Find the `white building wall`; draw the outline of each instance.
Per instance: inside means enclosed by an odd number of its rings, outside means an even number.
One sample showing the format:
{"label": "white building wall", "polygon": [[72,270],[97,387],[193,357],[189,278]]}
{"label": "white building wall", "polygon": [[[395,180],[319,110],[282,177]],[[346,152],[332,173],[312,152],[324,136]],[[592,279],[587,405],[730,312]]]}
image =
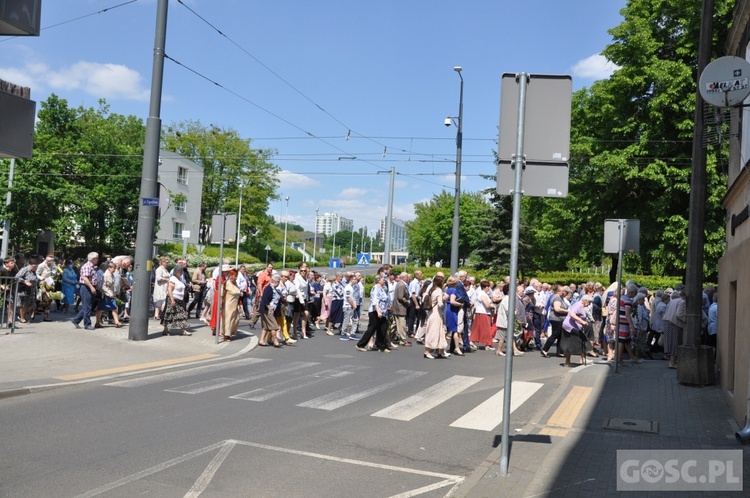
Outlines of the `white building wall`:
{"label": "white building wall", "polygon": [[182,234],[183,230],[189,231],[188,245],[197,245],[199,241],[199,234],[202,198],[203,170],[198,164],[176,153],[160,149],[159,182],[167,188],[171,196],[183,193],[187,201],[182,205],[176,206],[170,201],[169,206],[157,221],[159,228],[156,235],[156,243],[183,243]]}

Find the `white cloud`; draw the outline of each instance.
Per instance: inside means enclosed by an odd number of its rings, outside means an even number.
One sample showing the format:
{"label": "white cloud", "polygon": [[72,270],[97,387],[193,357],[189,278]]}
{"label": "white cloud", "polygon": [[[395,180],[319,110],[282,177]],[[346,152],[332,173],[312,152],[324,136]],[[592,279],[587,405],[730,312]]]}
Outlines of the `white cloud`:
{"label": "white cloud", "polygon": [[283,170],[279,172],[278,177],[280,181],[280,190],[282,191],[290,189],[306,189],[320,186],[319,182],[307,176],[289,171]]}
{"label": "white cloud", "polygon": [[356,188],[347,188],[343,190],[338,194],[338,198],[349,199],[356,199],[364,197],[368,192],[366,189]]}
{"label": "white cloud", "polygon": [[70,66],[55,70],[43,63],[28,63],[20,68],[0,68],[0,77],[17,84],[30,87],[34,89],[47,88],[53,91],[69,90],[79,90],[98,98],[103,98],[109,100],[125,100],[148,101],[151,92],[144,84],[142,76],[136,71],[120,64],[79,61]]}
{"label": "white cloud", "polygon": [[573,74],[578,77],[595,80],[606,79],[616,70],[620,68],[600,54],[595,54],[576,63],[572,68]]}

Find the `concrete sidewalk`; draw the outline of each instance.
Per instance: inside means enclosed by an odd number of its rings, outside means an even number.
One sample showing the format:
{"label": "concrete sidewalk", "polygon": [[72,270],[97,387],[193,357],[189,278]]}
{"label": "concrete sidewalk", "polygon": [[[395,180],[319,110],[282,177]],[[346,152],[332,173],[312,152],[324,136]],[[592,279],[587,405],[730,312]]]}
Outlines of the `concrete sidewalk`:
{"label": "concrete sidewalk", "polygon": [[746,492],[682,492],[681,496],[746,496],[750,486],[750,445],[742,447],[733,436],[738,428],[718,387],[687,387],[676,382],[676,370],[667,369],[667,361],[655,360],[624,367],[616,375],[608,364],[598,361],[585,367],[572,369],[559,389],[531,422],[524,426],[511,424],[512,439],[507,476],[500,476],[501,436],[496,437],[496,448],[474,472],[448,496],[483,498],[507,496],[531,497],[636,496],[635,492],[623,493],[617,491],[617,450],[694,450],[717,449],[743,450],[742,480]]}
{"label": "concrete sidewalk", "polygon": [[[78,329],[71,323],[72,315],[52,312],[50,322],[41,322],[39,315],[34,322],[19,325],[11,335],[10,329],[0,329],[0,398],[27,393],[33,390],[166,368],[178,365],[201,363],[241,355],[257,346],[257,335],[248,333],[247,321],[241,321],[241,329],[236,339],[230,342],[221,342],[217,344],[208,327],[198,320],[189,320],[189,329],[193,336],[161,335],[162,327],[157,320],[150,319],[148,329],[148,341],[132,341],[128,339],[128,323],[120,329],[111,324],[95,330]],[[170,331],[178,334],[179,330]]]}

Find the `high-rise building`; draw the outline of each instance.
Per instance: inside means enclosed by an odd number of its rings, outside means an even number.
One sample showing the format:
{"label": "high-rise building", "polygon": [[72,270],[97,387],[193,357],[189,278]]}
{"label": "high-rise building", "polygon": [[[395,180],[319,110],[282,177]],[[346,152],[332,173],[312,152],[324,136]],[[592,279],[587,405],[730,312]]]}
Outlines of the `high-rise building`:
{"label": "high-rise building", "polygon": [[325,213],[322,215],[317,215],[316,220],[315,232],[324,234],[331,237],[334,233],[342,231],[353,231],[353,227],[354,225],[353,220],[341,217],[335,213]]}
{"label": "high-rise building", "polygon": [[[403,220],[396,218],[391,218],[391,246],[390,250],[396,252],[402,252],[407,250],[407,237],[405,225]],[[380,242],[385,244],[386,223],[386,219],[382,219],[380,222],[380,228],[379,232],[380,236]]]}

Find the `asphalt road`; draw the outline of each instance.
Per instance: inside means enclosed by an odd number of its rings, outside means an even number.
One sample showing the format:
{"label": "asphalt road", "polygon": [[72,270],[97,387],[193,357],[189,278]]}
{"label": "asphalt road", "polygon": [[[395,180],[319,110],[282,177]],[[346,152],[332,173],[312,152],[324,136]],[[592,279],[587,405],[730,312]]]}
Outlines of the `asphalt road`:
{"label": "asphalt road", "polygon": [[[453,486],[477,467],[499,442],[505,359],[483,351],[444,360],[423,360],[421,347],[401,348],[390,353],[358,352],[353,345],[319,331],[313,339],[279,349],[259,348],[242,358],[221,363],[58,389],[0,401],[0,496],[27,497],[102,496],[313,496],[342,497],[445,496]],[[511,431],[521,428],[540,410],[569,372],[552,359],[545,359],[535,352],[514,360],[514,401],[518,405],[511,416]]]}

